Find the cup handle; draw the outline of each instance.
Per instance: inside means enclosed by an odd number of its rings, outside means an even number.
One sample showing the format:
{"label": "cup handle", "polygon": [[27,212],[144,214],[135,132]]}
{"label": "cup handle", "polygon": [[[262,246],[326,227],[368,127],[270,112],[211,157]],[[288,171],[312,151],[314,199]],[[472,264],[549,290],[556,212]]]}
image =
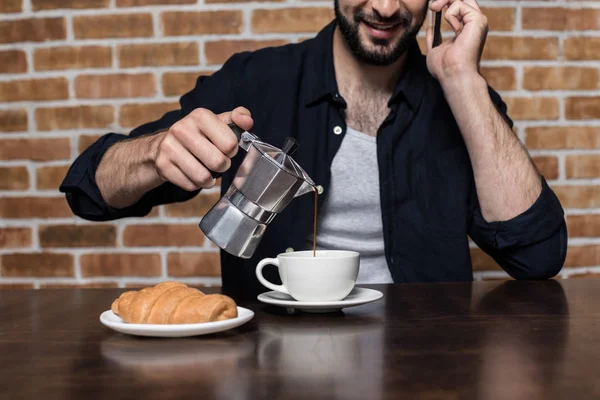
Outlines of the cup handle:
{"label": "cup handle", "polygon": [[270,289],[290,295],[288,291],[283,285],[276,285],[266,280],[262,274],[263,268],[268,265],[274,265],[279,269],[279,260],[275,258],[268,258],[261,260],[258,264],[256,268],[256,275],[261,284]]}

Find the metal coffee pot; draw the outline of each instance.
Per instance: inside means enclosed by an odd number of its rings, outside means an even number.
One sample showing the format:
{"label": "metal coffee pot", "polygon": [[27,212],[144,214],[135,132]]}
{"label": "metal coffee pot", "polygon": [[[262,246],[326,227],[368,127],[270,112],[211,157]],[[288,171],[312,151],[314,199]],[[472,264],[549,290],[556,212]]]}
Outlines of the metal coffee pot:
{"label": "metal coffee pot", "polygon": [[247,152],[245,157],[237,172],[233,181],[225,194],[202,219],[199,225],[206,237],[228,253],[243,258],[251,258],[262,238],[267,226],[293,199],[317,189],[313,181],[291,156],[299,145],[294,139],[288,138],[282,150],[262,141],[255,135],[231,123],[230,127],[239,138],[239,146]]}

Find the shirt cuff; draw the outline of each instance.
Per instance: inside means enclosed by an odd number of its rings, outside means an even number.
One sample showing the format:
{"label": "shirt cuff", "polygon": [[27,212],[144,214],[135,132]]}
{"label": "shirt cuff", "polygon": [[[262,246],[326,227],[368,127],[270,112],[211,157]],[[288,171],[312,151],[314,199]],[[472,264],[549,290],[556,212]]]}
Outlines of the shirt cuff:
{"label": "shirt cuff", "polygon": [[129,216],[145,216],[151,211],[152,205],[141,202],[123,209],[115,209],[105,202],[95,180],[96,171],[101,160],[107,150],[114,144],[127,138],[125,135],[111,133],[103,136],[90,146],[78,157],[69,170],[59,189],[66,194],[67,200],[73,212],[84,219],[95,220],[109,220]]}
{"label": "shirt cuff", "polygon": [[514,247],[528,246],[542,241],[552,236],[564,221],[564,211],[558,198],[548,185],[545,178],[541,177],[542,190],[539,196],[530,208],[516,217],[506,221],[487,222],[482,216],[480,208],[476,209],[473,216],[476,231],[481,235],[483,240],[488,244],[499,250]]}

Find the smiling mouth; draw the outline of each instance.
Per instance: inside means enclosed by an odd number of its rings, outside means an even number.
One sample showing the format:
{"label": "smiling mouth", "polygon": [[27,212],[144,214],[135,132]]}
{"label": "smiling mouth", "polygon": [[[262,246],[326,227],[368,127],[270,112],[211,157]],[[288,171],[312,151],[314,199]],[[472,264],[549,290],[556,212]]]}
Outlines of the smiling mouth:
{"label": "smiling mouth", "polygon": [[385,24],[375,23],[363,20],[364,23],[368,26],[374,29],[382,31],[389,31],[394,29],[400,25],[399,23],[387,24]]}

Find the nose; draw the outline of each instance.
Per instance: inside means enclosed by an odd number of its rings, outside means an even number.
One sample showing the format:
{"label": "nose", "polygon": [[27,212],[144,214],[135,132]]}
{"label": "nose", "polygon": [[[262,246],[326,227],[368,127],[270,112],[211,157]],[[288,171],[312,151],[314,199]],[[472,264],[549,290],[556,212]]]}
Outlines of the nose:
{"label": "nose", "polygon": [[382,19],[389,18],[398,12],[399,8],[399,4],[398,0],[372,0],[371,3],[373,9]]}

